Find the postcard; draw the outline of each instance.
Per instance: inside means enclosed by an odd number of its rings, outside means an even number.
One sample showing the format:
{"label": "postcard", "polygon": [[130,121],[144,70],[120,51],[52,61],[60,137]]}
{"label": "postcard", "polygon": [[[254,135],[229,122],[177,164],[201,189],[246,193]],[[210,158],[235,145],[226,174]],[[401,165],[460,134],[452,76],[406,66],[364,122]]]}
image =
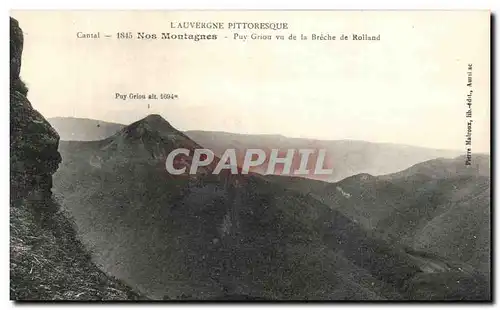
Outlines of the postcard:
{"label": "postcard", "polygon": [[491,230],[490,85],[491,13],[487,11],[262,11],[31,11],[15,10],[10,12],[10,300],[147,301],[491,301]]}

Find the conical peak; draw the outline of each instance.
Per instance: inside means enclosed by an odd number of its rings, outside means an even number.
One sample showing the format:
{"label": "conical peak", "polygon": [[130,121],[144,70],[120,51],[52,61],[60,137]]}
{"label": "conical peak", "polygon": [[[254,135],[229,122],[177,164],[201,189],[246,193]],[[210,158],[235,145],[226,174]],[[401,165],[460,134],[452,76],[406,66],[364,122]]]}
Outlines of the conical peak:
{"label": "conical peak", "polygon": [[160,124],[162,123],[170,125],[161,115],[157,114],[151,114],[140,120],[138,121],[141,122],[151,123],[153,124],[155,123]]}
{"label": "conical peak", "polygon": [[175,129],[171,126],[169,122],[162,117],[161,115],[157,114],[151,114],[138,121],[131,125],[131,126],[136,127],[141,127],[151,131],[157,131],[161,132],[170,131],[175,131]]}
{"label": "conical peak", "polygon": [[151,114],[147,116],[143,119],[146,120],[160,120],[167,121],[159,114]]}

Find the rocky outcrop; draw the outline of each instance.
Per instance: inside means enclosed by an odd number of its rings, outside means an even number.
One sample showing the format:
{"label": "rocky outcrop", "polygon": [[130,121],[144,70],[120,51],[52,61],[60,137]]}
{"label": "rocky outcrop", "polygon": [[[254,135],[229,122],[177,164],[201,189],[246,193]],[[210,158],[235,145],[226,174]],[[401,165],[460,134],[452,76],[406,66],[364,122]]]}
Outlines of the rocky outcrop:
{"label": "rocky outcrop", "polygon": [[58,150],[59,136],[46,119],[37,111],[33,107],[27,97],[28,89],[20,78],[23,44],[23,33],[16,19],[10,18],[10,142],[11,200],[23,198],[29,193],[36,190],[47,196],[51,196],[52,174],[56,171],[61,160]]}
{"label": "rocky outcrop", "polygon": [[90,255],[78,239],[73,222],[55,200],[52,194],[52,176],[58,168],[61,158],[58,148],[60,137],[43,116],[34,109],[27,97],[28,90],[20,78],[20,73],[23,45],[23,33],[16,20],[10,18],[10,138],[11,192],[10,219],[10,300],[32,301],[37,300],[134,300],[142,298],[129,287],[118,280],[103,273],[91,260]]}

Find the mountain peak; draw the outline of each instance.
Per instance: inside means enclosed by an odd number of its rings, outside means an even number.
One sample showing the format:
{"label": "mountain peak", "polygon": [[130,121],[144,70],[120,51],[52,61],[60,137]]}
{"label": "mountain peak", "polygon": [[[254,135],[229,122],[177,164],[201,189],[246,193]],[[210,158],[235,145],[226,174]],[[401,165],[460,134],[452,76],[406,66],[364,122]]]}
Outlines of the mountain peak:
{"label": "mountain peak", "polygon": [[160,114],[149,114],[149,115],[142,119],[145,120],[150,121],[159,120],[167,122],[166,121]]}
{"label": "mountain peak", "polygon": [[155,144],[165,139],[170,140],[182,134],[171,126],[171,124],[158,114],[151,114],[125,127],[109,139],[114,140],[119,139],[120,144],[125,141],[133,142],[137,141],[141,141],[141,143],[151,143]]}
{"label": "mountain peak", "polygon": [[126,127],[126,131],[135,135],[142,135],[148,133],[157,133],[161,135],[163,134],[176,133],[178,132],[173,126],[159,114],[150,114],[144,118],[137,121]]}
{"label": "mountain peak", "polygon": [[136,122],[137,123],[147,124],[151,126],[163,126],[161,127],[168,126],[172,128],[172,127],[168,121],[163,118],[160,114],[151,114]]}
{"label": "mountain peak", "polygon": [[133,150],[135,152],[133,156],[139,157],[141,153],[154,158],[165,158],[169,152],[176,148],[182,148],[193,149],[198,148],[198,145],[172,126],[160,114],[151,114],[125,127],[107,140],[104,149],[111,149],[120,150],[121,152]]}

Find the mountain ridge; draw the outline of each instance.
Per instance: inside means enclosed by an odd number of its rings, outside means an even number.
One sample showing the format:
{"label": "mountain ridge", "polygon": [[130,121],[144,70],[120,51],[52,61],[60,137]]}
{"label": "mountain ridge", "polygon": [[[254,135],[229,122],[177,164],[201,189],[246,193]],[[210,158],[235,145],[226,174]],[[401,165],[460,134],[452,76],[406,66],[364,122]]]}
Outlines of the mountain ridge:
{"label": "mountain ridge", "polygon": [[[425,298],[427,282],[416,279],[430,272],[443,271],[449,272],[453,278],[479,287],[470,290],[468,295],[460,291],[463,286],[445,281],[449,288],[435,293],[444,298],[484,298],[484,285],[480,277],[466,273],[457,274],[456,268],[443,262],[429,264],[428,259],[414,253],[410,255],[403,248],[373,237],[367,229],[343,213],[311,196],[289,189],[287,181],[278,185],[266,176],[252,174],[228,178],[210,174],[197,176],[196,182],[168,174],[162,162],[143,151],[142,146],[149,136],[160,137],[163,151],[168,152],[179,145],[161,137],[166,135],[160,132],[154,135],[149,131],[140,131],[139,137],[123,143],[123,134],[138,126],[130,124],[114,136],[104,141],[60,143],[64,166],[56,174],[55,189],[65,199],[62,203],[74,217],[86,243],[95,247],[96,259],[107,271],[132,284],[149,297],[175,299],[181,296],[190,296],[194,299],[212,299],[222,295],[242,295],[268,299],[316,299],[320,300],[361,299],[411,299],[416,292]],[[345,181],[355,184],[365,182],[367,186],[376,178],[365,173]],[[100,167],[91,167],[87,161],[93,155],[108,159]],[[113,143],[126,145],[131,151],[127,153],[125,148],[102,147]],[[347,188],[335,191],[346,199]],[[192,145],[199,145],[188,138]]]}
{"label": "mountain ridge", "polygon": [[[364,141],[336,140],[320,140],[296,138],[288,138],[282,135],[251,135],[203,131],[184,131],[183,135],[195,142],[198,146],[212,150],[219,159],[227,149],[235,149],[239,163],[244,157],[246,149],[257,148],[266,150],[277,149],[282,150],[303,148],[316,150],[325,149],[329,160],[326,164],[333,167],[333,172],[331,176],[308,176],[312,179],[326,180],[330,182],[334,182],[359,173],[366,173],[374,175],[382,175],[398,172],[423,161],[441,157],[457,157],[461,152],[450,150],[436,150],[413,146],[398,145],[389,143],[383,144]],[[265,168],[267,161],[260,167],[255,168],[254,172],[266,174]],[[108,138],[126,126],[121,124],[119,129],[105,137],[91,140],[100,140]],[[94,131],[96,124],[90,124],[93,126],[82,126],[90,131]],[[68,136],[68,133],[61,133],[62,136]]]}

